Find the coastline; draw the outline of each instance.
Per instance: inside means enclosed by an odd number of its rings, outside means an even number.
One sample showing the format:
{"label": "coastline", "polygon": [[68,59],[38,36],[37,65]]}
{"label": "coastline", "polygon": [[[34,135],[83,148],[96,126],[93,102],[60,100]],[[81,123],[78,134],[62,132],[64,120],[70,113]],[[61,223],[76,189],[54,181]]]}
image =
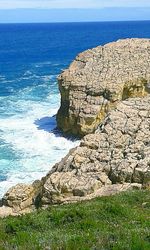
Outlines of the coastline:
{"label": "coastline", "polygon": [[[120,38],[135,37],[150,37],[149,28],[149,22],[121,22],[119,23],[88,23],[86,27],[84,23],[62,25],[64,24],[53,25],[49,24],[38,25],[0,25],[1,40],[0,41],[0,66],[1,70],[0,77],[0,129],[1,144],[0,151],[0,167],[1,173],[0,192],[4,193],[3,189],[9,185],[13,186],[20,182],[32,182],[32,180],[39,179],[48,172],[50,167],[65,155],[69,151],[68,142],[56,140],[42,129],[38,129],[33,125],[35,120],[50,116],[56,112],[50,113],[56,103],[56,110],[59,106],[59,97],[57,101],[58,90],[56,81],[56,77],[63,69],[67,68],[70,63],[78,53],[87,49],[95,47],[100,44],[104,44]],[[61,149],[67,146],[65,153],[61,155]],[[53,146],[60,149],[56,151]],[[59,153],[60,158],[57,157]]]}
{"label": "coastline", "polygon": [[[65,72],[63,72],[59,78],[59,84],[62,100],[57,120],[59,128],[72,134],[85,135],[81,141],[80,146],[70,150],[66,157],[56,164],[48,174],[40,181],[36,181],[30,185],[18,185],[10,189],[3,197],[2,203],[13,215],[31,211],[37,207],[43,207],[51,205],[86,200],[99,196],[115,194],[126,190],[148,188],[150,181],[148,159],[149,150],[150,150],[148,142],[150,116],[149,112],[150,100],[149,90],[147,90],[150,76],[149,71],[149,64],[150,56],[149,51],[150,43],[150,39],[128,39],[115,42],[86,51],[80,54]],[[90,84],[93,76],[96,83],[95,87]],[[103,73],[100,69],[100,64],[105,73],[105,79]],[[104,79],[107,83],[103,89]],[[114,85],[114,80],[113,75],[116,80]],[[114,60],[114,52],[115,54],[115,63]],[[86,104],[87,110],[84,109]],[[86,111],[84,115],[83,110]]]}

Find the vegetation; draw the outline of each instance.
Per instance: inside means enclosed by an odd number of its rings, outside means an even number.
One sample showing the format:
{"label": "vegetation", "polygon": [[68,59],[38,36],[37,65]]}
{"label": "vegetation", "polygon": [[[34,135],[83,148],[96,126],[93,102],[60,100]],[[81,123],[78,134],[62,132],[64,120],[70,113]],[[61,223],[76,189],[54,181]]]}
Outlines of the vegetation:
{"label": "vegetation", "polygon": [[55,249],[64,250],[78,250],[76,249],[86,250],[90,249],[95,250],[146,250],[150,250],[150,191],[135,191],[120,194],[115,196],[109,197],[98,198],[91,201],[59,206],[49,207],[46,211],[40,210],[37,212],[18,217],[9,217],[4,219],[0,219],[0,250],[9,250],[13,249],[18,250],[42,250],[40,249],[51,250]]}

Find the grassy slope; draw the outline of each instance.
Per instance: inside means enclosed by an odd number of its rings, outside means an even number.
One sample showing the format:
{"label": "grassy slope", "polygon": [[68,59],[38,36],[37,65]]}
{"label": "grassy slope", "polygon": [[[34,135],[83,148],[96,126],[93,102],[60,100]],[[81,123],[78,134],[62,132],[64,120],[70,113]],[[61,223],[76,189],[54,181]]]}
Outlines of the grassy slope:
{"label": "grassy slope", "polygon": [[5,219],[0,219],[0,250],[6,249],[10,250],[13,249],[18,250],[43,249],[47,250],[52,249],[68,249],[72,250],[83,249],[83,250],[90,249],[107,250],[111,249],[116,250],[150,250],[150,191],[133,191],[135,192],[125,193],[111,197],[98,198],[91,201],[74,204],[52,207],[51,207],[45,211],[41,211],[20,217],[15,218],[9,217]]}

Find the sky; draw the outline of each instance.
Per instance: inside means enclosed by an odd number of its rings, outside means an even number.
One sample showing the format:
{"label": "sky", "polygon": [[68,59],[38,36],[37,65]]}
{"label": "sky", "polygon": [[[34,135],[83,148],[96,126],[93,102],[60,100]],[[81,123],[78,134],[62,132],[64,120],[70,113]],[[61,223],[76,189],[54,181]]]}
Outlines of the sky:
{"label": "sky", "polygon": [[150,7],[150,0],[0,0],[0,9],[6,9],[25,8],[95,8],[114,7]]}
{"label": "sky", "polygon": [[137,20],[150,20],[150,0],[0,0],[0,23],[28,22],[58,22],[81,21],[98,21]]}

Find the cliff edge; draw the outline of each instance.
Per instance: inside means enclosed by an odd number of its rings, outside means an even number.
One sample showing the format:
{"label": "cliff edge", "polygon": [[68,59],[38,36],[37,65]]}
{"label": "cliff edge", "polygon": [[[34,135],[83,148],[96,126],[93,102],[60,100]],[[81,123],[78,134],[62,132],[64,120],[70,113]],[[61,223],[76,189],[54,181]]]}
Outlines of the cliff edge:
{"label": "cliff edge", "polygon": [[119,101],[124,100],[130,97],[141,97],[146,95],[147,91],[147,85],[150,81],[150,39],[125,39],[92,49],[86,51],[78,55],[69,68],[60,75],[58,79],[61,96],[61,106],[57,115],[57,126],[65,132],[81,136],[94,132],[100,123],[111,109],[114,108]]}

